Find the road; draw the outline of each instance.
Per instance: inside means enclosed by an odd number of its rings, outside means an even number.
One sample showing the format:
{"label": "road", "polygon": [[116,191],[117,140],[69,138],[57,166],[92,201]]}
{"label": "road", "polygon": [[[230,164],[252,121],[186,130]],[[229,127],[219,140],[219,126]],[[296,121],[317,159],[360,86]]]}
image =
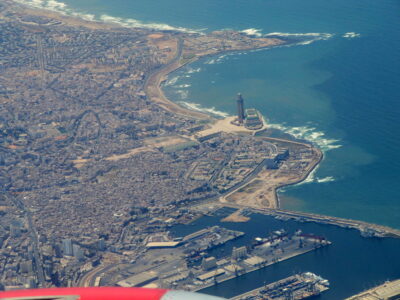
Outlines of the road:
{"label": "road", "polygon": [[40,254],[39,247],[38,235],[34,226],[31,213],[25,206],[23,202],[15,197],[11,196],[11,200],[18,209],[22,210],[28,221],[28,230],[32,243],[33,252],[34,260],[34,264],[39,287],[46,287],[47,285],[45,278],[42,259]]}
{"label": "road", "polygon": [[183,50],[183,40],[180,38],[178,38],[177,45],[177,52],[175,57],[167,64],[155,70],[149,74],[145,81],[144,86],[144,90],[149,100],[157,104],[162,107],[162,108],[175,114],[182,115],[188,118],[201,119],[207,119],[212,120],[212,117],[204,113],[193,111],[185,108],[167,99],[163,92],[161,88],[161,84],[168,74],[178,69],[183,66],[180,62]]}

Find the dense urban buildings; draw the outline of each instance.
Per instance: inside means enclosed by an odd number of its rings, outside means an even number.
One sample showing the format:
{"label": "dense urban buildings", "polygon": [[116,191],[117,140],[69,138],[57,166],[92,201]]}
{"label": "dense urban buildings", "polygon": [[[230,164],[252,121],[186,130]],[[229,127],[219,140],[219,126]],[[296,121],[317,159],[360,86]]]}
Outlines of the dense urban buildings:
{"label": "dense urban buildings", "polygon": [[[125,28],[80,20],[38,10],[33,10],[6,0],[0,3],[0,179],[2,190],[0,197],[0,280],[5,289],[62,286],[114,285],[127,286],[146,285],[158,281],[169,287],[193,284],[192,288],[211,284],[215,278],[228,278],[293,255],[299,255],[329,244],[325,239],[299,235],[275,234],[263,242],[264,248],[237,248],[225,262],[207,254],[209,249],[240,237],[245,233],[218,227],[207,228],[193,236],[173,237],[168,230],[174,225],[187,223],[203,214],[193,206],[209,201],[237,208],[242,212],[247,208],[273,211],[280,206],[275,192],[278,187],[303,181],[322,159],[321,151],[306,141],[273,137],[258,111],[244,108],[243,98],[239,94],[237,102],[239,127],[233,117],[218,120],[211,116],[185,109],[169,101],[159,87],[170,72],[201,57],[221,52],[268,47],[284,44],[284,40],[276,38],[258,38],[234,31],[221,31],[204,34]],[[201,268],[189,265],[191,258],[201,260]],[[364,228],[364,224],[341,221],[345,225]],[[169,272],[162,264],[175,267],[179,272]],[[366,234],[382,233],[368,227]],[[237,213],[232,219],[246,218]]]}

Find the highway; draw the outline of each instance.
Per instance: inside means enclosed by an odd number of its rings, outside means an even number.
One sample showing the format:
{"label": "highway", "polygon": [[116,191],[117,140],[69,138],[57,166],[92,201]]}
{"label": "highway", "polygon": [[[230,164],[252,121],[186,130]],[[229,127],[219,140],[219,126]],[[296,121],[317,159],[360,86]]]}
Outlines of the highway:
{"label": "highway", "polygon": [[180,62],[183,50],[183,40],[180,38],[178,38],[177,45],[177,52],[175,57],[167,64],[155,70],[147,76],[144,85],[144,90],[149,100],[160,105],[164,109],[173,113],[184,116],[188,118],[203,119],[207,119],[211,121],[212,117],[204,113],[193,111],[185,108],[173,102],[166,98],[161,88],[161,84],[167,75],[183,66]]}
{"label": "highway", "polygon": [[31,212],[25,206],[23,202],[15,197],[11,196],[11,200],[17,208],[18,207],[21,211],[23,211],[28,221],[28,231],[32,242],[34,262],[35,269],[39,287],[46,287],[47,285],[45,278],[43,267],[42,259],[40,254],[39,247],[38,235],[33,224]]}

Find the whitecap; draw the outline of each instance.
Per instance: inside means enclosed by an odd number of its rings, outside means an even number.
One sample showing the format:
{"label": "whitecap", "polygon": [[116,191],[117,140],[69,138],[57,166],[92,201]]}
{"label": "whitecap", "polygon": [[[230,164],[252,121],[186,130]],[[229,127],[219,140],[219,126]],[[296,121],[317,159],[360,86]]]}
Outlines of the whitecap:
{"label": "whitecap", "polygon": [[321,131],[318,131],[315,127],[305,126],[293,127],[287,126],[280,124],[268,124],[268,127],[278,129],[291,135],[298,139],[301,139],[309,141],[321,148],[323,151],[327,151],[339,148],[343,145],[338,144],[339,140],[326,137],[325,133]]}
{"label": "whitecap", "polygon": [[186,90],[177,90],[176,93],[179,94],[180,98],[183,99],[187,99],[189,94],[190,93]]}
{"label": "whitecap", "polygon": [[201,106],[201,105],[196,103],[190,102],[186,102],[183,101],[179,102],[181,105],[192,110],[202,112],[211,114],[217,116],[221,117],[225,117],[229,116],[229,114],[225,112],[219,111],[214,107],[209,108]]}
{"label": "whitecap", "polygon": [[335,178],[332,176],[328,176],[324,178],[321,178],[323,179],[318,178],[315,180],[319,183],[324,183],[331,182],[335,181]]}
{"label": "whitecap", "polygon": [[95,21],[95,16],[92,14],[84,13],[75,11],[69,8],[68,7],[65,3],[54,0],[14,0],[15,2],[32,7],[42,9],[50,10],[64,15],[77,17],[86,20],[91,21]]}
{"label": "whitecap", "polygon": [[354,32],[348,32],[344,34],[343,33],[342,37],[350,39],[351,38],[357,38],[361,36],[361,34]]}
{"label": "whitecap", "polygon": [[241,31],[239,31],[247,35],[252,36],[261,37],[262,35],[261,30],[259,29],[253,28],[249,28]]}
{"label": "whitecap", "polygon": [[282,45],[283,47],[287,47],[301,45],[308,45],[316,41],[323,40],[327,40],[333,37],[334,35],[335,34],[327,33],[289,33],[277,32],[273,32],[271,33],[265,34],[264,37],[276,37],[291,38],[289,37],[296,38],[301,38],[302,40],[293,44],[286,45]]}
{"label": "whitecap", "polygon": [[215,64],[216,62],[216,60],[215,59],[212,59],[208,60],[204,63],[207,64]]}
{"label": "whitecap", "polygon": [[[317,171],[319,167],[319,165],[317,165],[308,175],[304,180],[298,183],[291,186],[292,187],[300,186],[300,185],[313,183],[316,182],[316,176],[315,176]],[[282,191],[281,189],[280,191]]]}
{"label": "whitecap", "polygon": [[78,17],[86,20],[93,21],[100,21],[104,22],[117,24],[124,27],[139,28],[144,28],[160,30],[173,31],[178,31],[190,33],[197,33],[202,34],[201,32],[206,29],[201,29],[197,30],[181,27],[177,27],[166,24],[160,23],[148,23],[140,21],[135,19],[129,18],[121,18],[108,15],[104,14],[97,18],[94,14],[85,13],[77,11],[68,7],[66,3],[55,0],[13,0],[22,4],[37,8],[51,10],[60,13],[64,15]]}
{"label": "whitecap", "polygon": [[48,0],[47,5],[50,9],[58,9],[62,10],[66,8],[66,4],[62,2],[60,2],[53,0]]}
{"label": "whitecap", "polygon": [[175,88],[179,88],[182,89],[187,88],[191,86],[190,84],[181,84],[183,85],[179,85],[175,86]]}
{"label": "whitecap", "polygon": [[330,33],[290,33],[276,32],[272,32],[264,35],[265,36],[272,36],[291,37],[312,37],[322,39],[328,39],[334,36]]}
{"label": "whitecap", "polygon": [[145,23],[141,21],[135,19],[129,18],[125,19],[111,16],[104,14],[100,16],[100,20],[101,20],[108,23],[115,23],[119,25],[124,27],[135,28],[143,28],[154,29],[164,31],[177,31],[191,33],[195,33],[198,31],[180,27],[175,27],[167,24],[159,23]]}
{"label": "whitecap", "polygon": [[180,78],[180,76],[176,76],[168,80],[164,83],[164,86],[170,86],[175,85]]}
{"label": "whitecap", "polygon": [[296,45],[308,45],[314,42],[316,40],[307,40],[309,41],[305,41],[297,43]]}
{"label": "whitecap", "polygon": [[193,68],[189,68],[186,73],[190,74],[197,73],[201,71],[201,68],[200,67],[195,69]]}

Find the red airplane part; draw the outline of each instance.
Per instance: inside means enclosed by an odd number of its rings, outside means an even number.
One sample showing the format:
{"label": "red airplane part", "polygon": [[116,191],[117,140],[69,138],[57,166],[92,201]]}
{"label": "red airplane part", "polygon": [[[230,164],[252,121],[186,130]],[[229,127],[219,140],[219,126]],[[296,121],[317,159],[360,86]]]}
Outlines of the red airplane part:
{"label": "red airplane part", "polygon": [[158,289],[136,288],[98,287],[100,288],[57,288],[45,289],[23,290],[14,290],[12,291],[0,292],[0,300],[222,300],[222,298],[201,294],[189,292]]}

